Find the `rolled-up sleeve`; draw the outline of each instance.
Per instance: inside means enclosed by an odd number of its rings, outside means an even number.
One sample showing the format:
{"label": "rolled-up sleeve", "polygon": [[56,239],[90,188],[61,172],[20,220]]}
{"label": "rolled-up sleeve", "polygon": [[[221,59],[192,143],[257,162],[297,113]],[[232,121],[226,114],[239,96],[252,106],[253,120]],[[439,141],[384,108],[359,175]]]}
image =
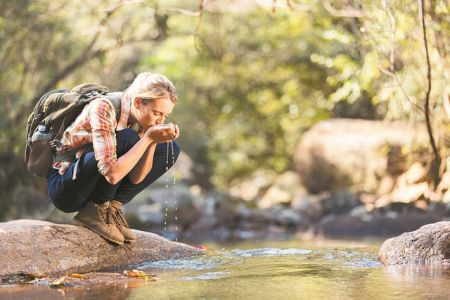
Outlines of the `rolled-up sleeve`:
{"label": "rolled-up sleeve", "polygon": [[96,99],[91,104],[89,115],[92,133],[92,141],[99,172],[104,176],[109,171],[110,167],[114,164],[117,159],[116,148],[116,133],[115,135],[116,121],[115,110],[111,103],[105,99]]}

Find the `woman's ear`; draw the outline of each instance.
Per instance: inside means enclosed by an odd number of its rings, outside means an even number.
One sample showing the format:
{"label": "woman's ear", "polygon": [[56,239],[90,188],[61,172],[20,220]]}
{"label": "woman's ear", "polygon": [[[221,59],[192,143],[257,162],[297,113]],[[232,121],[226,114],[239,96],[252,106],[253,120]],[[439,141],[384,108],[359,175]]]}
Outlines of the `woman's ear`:
{"label": "woman's ear", "polygon": [[135,107],[139,109],[142,104],[142,101],[140,97],[135,97],[133,103]]}

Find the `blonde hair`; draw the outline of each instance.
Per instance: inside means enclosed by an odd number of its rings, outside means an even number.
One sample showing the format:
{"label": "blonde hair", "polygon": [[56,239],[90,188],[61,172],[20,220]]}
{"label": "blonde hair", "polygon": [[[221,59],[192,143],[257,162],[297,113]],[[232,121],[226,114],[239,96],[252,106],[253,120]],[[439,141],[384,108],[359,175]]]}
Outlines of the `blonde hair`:
{"label": "blonde hair", "polygon": [[130,86],[126,89],[125,94],[132,100],[137,97],[140,97],[145,104],[153,100],[161,98],[168,96],[173,103],[177,103],[177,98],[175,86],[173,84],[169,79],[162,75],[154,73],[145,72],[139,74],[134,80]]}

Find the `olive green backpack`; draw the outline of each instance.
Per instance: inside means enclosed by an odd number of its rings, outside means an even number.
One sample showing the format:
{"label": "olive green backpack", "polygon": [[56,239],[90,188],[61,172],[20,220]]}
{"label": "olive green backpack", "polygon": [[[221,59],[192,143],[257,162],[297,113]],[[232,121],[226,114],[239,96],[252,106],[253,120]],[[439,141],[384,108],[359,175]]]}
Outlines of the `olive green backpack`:
{"label": "olive green backpack", "polygon": [[71,89],[59,89],[51,91],[41,97],[28,119],[26,140],[25,161],[28,170],[34,174],[39,176],[46,177],[53,163],[57,161],[62,161],[74,156],[76,152],[88,146],[84,145],[62,153],[60,140],[64,132],[72,123],[81,112],[85,106],[93,100],[102,97],[106,97],[114,105],[117,121],[120,117],[120,97],[114,93],[110,93],[106,87],[96,84],[90,83],[86,83],[77,86]]}

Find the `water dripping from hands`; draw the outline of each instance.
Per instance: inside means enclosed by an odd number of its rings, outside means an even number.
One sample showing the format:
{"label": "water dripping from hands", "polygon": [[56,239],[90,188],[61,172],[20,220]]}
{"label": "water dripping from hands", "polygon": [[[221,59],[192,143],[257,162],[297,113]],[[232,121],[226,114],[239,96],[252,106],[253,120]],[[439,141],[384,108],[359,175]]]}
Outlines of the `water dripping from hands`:
{"label": "water dripping from hands", "polygon": [[166,176],[165,193],[164,202],[165,211],[164,216],[164,230],[167,235],[167,226],[168,208],[168,188],[169,180],[167,172],[169,168],[169,142],[167,142],[166,149],[167,149],[166,154],[166,168],[165,172]]}
{"label": "water dripping from hands", "polygon": [[[169,177],[167,173],[168,173],[169,165],[169,145],[171,150],[172,158],[172,166],[173,166],[175,162],[175,158],[173,146],[173,142],[169,141],[171,142],[167,142],[166,161],[166,174],[165,195],[164,204],[165,208],[164,219],[164,230],[167,235],[168,210],[169,185]],[[175,188],[176,180],[174,176],[173,181],[173,186],[172,184],[173,191],[173,195],[175,211],[174,217],[175,229],[175,241],[179,242],[178,241],[178,208],[176,196],[176,190]]]}
{"label": "water dripping from hands", "polygon": [[[178,216],[177,218],[178,213],[178,209],[177,202],[175,185],[176,183],[176,179],[177,178],[173,177],[173,195],[175,210],[174,219],[176,236],[175,241],[178,242]],[[175,163],[175,159],[173,147],[173,142],[170,142],[171,146],[172,160],[172,167]]]}

